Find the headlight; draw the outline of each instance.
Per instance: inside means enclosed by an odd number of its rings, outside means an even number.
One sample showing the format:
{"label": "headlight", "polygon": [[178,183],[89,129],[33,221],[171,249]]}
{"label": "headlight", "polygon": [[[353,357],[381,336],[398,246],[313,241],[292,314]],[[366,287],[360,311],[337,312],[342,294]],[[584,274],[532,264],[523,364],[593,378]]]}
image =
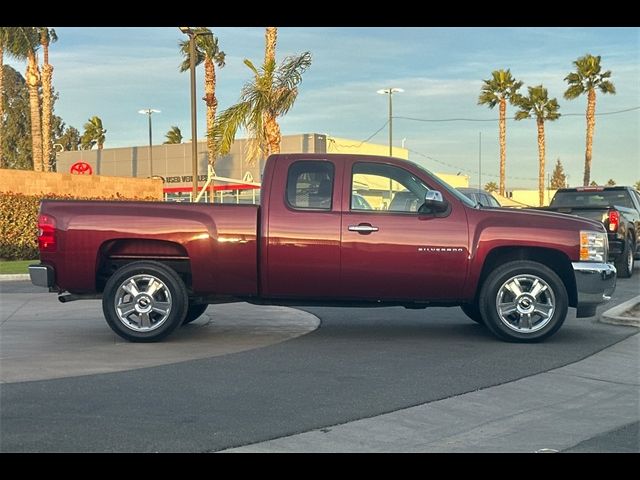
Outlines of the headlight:
{"label": "headlight", "polygon": [[607,262],[608,244],[607,234],[603,232],[587,231],[580,231],[580,261]]}

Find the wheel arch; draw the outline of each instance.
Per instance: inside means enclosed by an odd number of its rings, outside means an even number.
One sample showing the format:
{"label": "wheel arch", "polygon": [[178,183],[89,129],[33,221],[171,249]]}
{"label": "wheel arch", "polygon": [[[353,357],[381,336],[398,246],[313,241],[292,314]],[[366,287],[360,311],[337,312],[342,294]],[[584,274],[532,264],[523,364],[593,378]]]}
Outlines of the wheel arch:
{"label": "wheel arch", "polygon": [[546,266],[555,272],[560,278],[565,286],[568,296],[569,306],[573,307],[577,307],[577,289],[571,261],[563,252],[552,249],[539,247],[501,246],[493,249],[488,253],[485,259],[478,282],[474,298],[477,301],[479,293],[490,272],[495,268],[500,265],[507,262],[519,260],[526,260],[538,262]]}
{"label": "wheel arch", "polygon": [[189,290],[192,286],[190,258],[184,246],[176,242],[152,239],[132,238],[109,239],[100,245],[96,259],[96,291],[102,292],[110,276],[118,269],[130,263],[140,261],[153,261],[161,263],[175,271],[181,278]]}

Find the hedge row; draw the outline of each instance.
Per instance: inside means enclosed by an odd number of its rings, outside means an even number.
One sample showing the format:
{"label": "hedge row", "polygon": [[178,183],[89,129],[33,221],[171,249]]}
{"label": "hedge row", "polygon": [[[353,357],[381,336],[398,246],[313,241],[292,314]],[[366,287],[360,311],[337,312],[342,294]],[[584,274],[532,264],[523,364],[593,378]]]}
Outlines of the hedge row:
{"label": "hedge row", "polygon": [[110,197],[75,197],[71,195],[48,194],[44,195],[26,195],[10,192],[0,193],[0,259],[8,260],[31,259],[38,258],[37,237],[37,218],[40,201],[44,199],[89,200],[112,200],[116,201],[137,200],[153,201],[155,198],[125,198],[117,195]]}

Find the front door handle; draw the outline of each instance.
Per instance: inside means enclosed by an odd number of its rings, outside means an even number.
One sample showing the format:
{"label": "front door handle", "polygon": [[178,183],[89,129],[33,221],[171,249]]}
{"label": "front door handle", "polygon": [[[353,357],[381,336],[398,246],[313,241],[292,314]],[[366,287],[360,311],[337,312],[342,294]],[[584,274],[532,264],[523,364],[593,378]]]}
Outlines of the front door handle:
{"label": "front door handle", "polygon": [[370,224],[360,223],[362,224],[354,225],[349,225],[348,230],[350,231],[357,232],[361,234],[368,234],[370,233],[379,231],[379,228],[371,225]]}

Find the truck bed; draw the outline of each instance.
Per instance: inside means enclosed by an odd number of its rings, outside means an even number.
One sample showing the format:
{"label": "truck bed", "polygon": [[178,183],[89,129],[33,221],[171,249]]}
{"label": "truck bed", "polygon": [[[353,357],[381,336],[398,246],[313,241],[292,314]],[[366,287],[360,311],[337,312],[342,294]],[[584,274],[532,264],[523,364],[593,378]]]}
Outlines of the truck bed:
{"label": "truck bed", "polygon": [[[171,261],[184,268],[191,277],[192,290],[194,295],[234,295],[251,296],[257,294],[257,234],[259,207],[252,205],[233,205],[144,202],[64,201],[46,200],[42,202],[41,213],[54,217],[58,236],[57,253],[41,252],[41,262],[51,264],[56,270],[56,284],[63,285],[70,292],[82,293],[100,290],[100,272],[119,261],[130,261],[139,258]],[[189,262],[198,258],[200,262]]]}

